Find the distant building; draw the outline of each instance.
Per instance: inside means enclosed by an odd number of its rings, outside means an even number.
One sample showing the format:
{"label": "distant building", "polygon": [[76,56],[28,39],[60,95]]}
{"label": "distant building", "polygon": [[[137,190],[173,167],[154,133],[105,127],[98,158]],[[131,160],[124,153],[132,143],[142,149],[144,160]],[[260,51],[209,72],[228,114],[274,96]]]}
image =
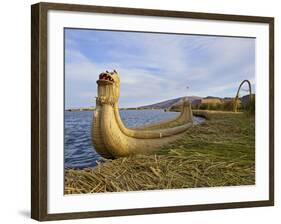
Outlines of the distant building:
{"label": "distant building", "polygon": [[203,98],[201,102],[201,103],[208,104],[221,104],[222,102],[223,101],[219,98]]}
{"label": "distant building", "polygon": [[212,97],[208,96],[208,97],[200,99],[193,100],[192,103],[193,106],[197,106],[203,104],[213,104],[211,105],[218,104],[222,104],[223,102],[220,98],[216,97]]}
{"label": "distant building", "polygon": [[234,100],[236,98],[230,97],[225,97],[221,100],[224,102],[229,102]]}

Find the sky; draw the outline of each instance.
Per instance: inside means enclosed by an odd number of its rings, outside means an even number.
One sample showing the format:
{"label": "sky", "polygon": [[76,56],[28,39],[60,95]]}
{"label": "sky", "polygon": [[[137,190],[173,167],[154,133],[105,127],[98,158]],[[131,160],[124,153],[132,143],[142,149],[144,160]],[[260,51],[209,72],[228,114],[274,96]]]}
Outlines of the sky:
{"label": "sky", "polygon": [[255,92],[255,39],[251,38],[171,34],[167,34],[136,32],[127,32],[77,29],[70,29],[66,28],[65,34],[65,108],[73,108],[95,106],[95,98],[97,94],[97,86],[96,81],[100,73],[106,70],[110,71],[114,69],[118,71],[121,81],[121,90],[119,102],[120,107],[133,107],[146,105],[183,96],[202,96],[234,97],[241,81],[248,79],[252,84],[252,88]]}

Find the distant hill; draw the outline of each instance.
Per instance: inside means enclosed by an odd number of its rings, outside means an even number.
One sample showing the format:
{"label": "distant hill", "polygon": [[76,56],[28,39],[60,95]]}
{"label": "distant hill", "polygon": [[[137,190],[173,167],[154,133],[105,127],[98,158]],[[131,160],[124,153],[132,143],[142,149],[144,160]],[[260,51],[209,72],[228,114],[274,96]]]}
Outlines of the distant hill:
{"label": "distant hill", "polygon": [[[243,106],[247,105],[250,99],[250,95],[246,95],[240,98],[241,102],[241,103]],[[251,99],[255,99],[255,94],[252,94],[252,96],[253,98]]]}
{"label": "distant hill", "polygon": [[[224,98],[212,96],[203,97],[195,96],[187,96],[185,97],[181,97],[173,99],[165,100],[167,101],[162,101],[158,103],[148,105],[137,107],[137,109],[168,109],[172,107],[174,105],[178,105],[182,104],[183,100],[187,98],[193,105],[193,101],[196,105],[196,102],[201,101],[201,99],[218,99],[222,101],[222,102],[231,100],[234,98],[228,97],[224,97]],[[239,98],[242,102],[243,105],[248,103],[249,99],[249,95],[245,95],[245,96]]]}
{"label": "distant hill", "polygon": [[186,97],[181,97],[164,101],[162,101],[158,103],[142,106],[138,107],[138,109],[167,109],[171,107],[172,105],[181,103],[186,98],[192,102],[193,100],[197,100],[202,98],[203,97],[193,96],[188,96]]}

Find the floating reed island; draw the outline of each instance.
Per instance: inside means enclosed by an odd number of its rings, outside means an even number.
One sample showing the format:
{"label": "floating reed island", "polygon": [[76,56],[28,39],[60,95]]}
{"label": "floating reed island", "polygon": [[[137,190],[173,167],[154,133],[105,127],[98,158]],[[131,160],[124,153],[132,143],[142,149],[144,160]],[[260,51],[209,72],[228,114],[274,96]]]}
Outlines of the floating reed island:
{"label": "floating reed island", "polygon": [[245,185],[255,185],[255,116],[247,113],[222,112],[216,111],[193,111],[194,115],[206,117],[206,121],[202,124],[189,127],[180,138],[173,142],[165,145],[158,150],[146,155],[132,155],[115,159],[104,159],[98,163],[96,167],[92,168],[78,169],[65,169],[65,194],[109,192],[136,191],[162,189],[173,189],[199,187],[232,186]]}

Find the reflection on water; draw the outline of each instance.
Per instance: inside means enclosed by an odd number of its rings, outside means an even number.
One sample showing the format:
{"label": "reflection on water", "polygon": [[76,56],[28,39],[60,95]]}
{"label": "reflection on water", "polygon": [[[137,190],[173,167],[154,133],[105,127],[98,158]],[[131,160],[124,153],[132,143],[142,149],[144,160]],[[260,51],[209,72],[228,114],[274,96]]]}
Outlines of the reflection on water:
{"label": "reflection on water", "polygon": [[[91,141],[91,126],[93,115],[93,111],[73,112],[69,112],[67,111],[65,112],[64,149],[65,167],[72,168],[79,168],[92,167],[96,165],[96,161],[100,159],[100,157],[95,151]],[[120,115],[124,123],[128,127],[133,127],[156,122],[167,119],[176,117],[179,114],[175,112],[165,112],[162,110],[121,110]],[[195,122],[200,123],[204,120],[203,118],[195,117]]]}

